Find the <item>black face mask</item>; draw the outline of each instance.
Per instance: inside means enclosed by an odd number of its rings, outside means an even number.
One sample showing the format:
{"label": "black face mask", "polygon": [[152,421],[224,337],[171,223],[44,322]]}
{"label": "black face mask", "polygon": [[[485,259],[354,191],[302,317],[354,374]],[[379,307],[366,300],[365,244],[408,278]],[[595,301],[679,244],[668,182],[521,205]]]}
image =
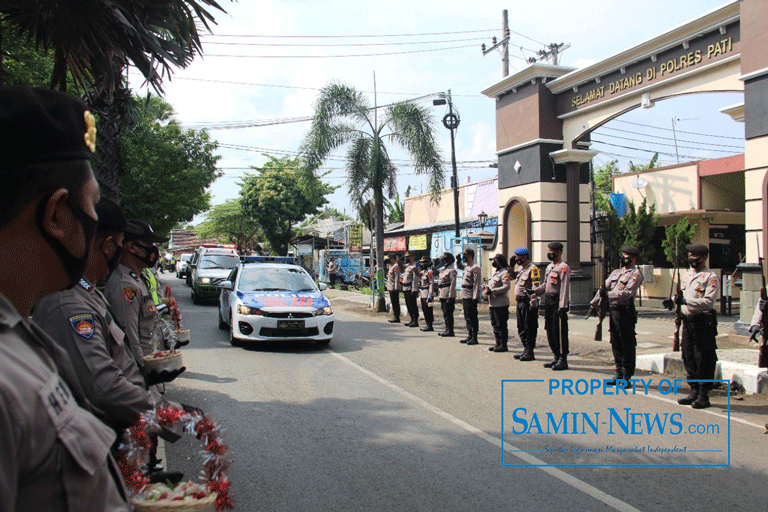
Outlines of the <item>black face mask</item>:
{"label": "black face mask", "polygon": [[703,261],[701,259],[697,258],[688,258],[688,263],[691,268],[699,268]]}
{"label": "black face mask", "polygon": [[553,261],[555,258],[555,253],[549,252],[547,253],[547,257],[549,261]]}
{"label": "black face mask", "polygon": [[115,270],[119,264],[124,248],[120,245],[112,238],[112,242],[115,246],[115,250],[113,256],[108,259],[104,253],[104,242],[106,242],[106,238],[102,242],[102,248],[101,246],[102,255],[108,263],[109,272],[106,277],[108,279],[109,277]]}
{"label": "black face mask", "polygon": [[498,269],[500,268],[498,263],[495,261],[493,261],[492,264],[493,268]]}
{"label": "black face mask", "polygon": [[148,247],[139,245],[134,242],[134,245],[145,252],[145,256],[141,257],[133,253],[132,253],[137,259],[143,263],[148,267],[154,267],[159,258],[159,249],[155,246]]}
{"label": "black face mask", "polygon": [[52,192],[42,200],[38,206],[37,213],[37,227],[43,237],[56,254],[67,273],[69,284],[63,289],[69,289],[76,285],[81,279],[86,268],[89,254],[91,250],[91,246],[98,226],[98,222],[83,211],[69,195],[67,198],[67,203],[81,225],[84,234],[85,244],[85,252],[83,258],[78,258],[72,255],[66,247],[57,239],[44,230],[43,220],[47,203],[53,194]]}
{"label": "black face mask", "polygon": [[516,259],[515,260],[516,264],[522,266],[524,265],[524,260],[519,258],[518,258]]}
{"label": "black face mask", "polygon": [[630,266],[631,262],[631,258],[626,257],[622,257],[621,260],[621,265],[626,267]]}

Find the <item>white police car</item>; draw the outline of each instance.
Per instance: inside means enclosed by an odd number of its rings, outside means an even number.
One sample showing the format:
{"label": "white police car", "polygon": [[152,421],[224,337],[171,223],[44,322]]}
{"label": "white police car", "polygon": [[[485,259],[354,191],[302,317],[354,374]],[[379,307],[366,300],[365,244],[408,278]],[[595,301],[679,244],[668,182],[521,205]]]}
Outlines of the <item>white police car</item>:
{"label": "white police car", "polygon": [[329,344],[333,336],[334,316],[330,301],[320,292],[327,287],[321,282],[319,290],[308,273],[298,265],[282,263],[241,263],[231,273],[228,280],[220,284],[221,290],[219,301],[219,327],[224,330],[229,328],[231,345],[237,346],[249,341],[313,340],[322,345]]}

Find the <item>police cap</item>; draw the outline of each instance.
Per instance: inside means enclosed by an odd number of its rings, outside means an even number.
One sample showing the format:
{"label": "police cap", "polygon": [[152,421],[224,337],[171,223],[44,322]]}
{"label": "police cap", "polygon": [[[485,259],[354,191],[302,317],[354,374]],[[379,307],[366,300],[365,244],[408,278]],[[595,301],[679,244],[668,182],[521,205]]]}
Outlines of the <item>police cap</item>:
{"label": "police cap", "polygon": [[137,240],[152,243],[162,243],[167,242],[170,238],[161,237],[154,232],[149,224],[144,221],[136,219],[132,219],[128,221],[124,230],[126,241]]}
{"label": "police cap", "polygon": [[706,245],[702,244],[691,244],[686,246],[686,250],[690,253],[695,255],[704,256],[708,256],[709,249]]}
{"label": "police cap", "polygon": [[488,260],[496,262],[497,266],[500,268],[507,268],[508,264],[505,256],[501,254],[497,254]]}
{"label": "police cap", "polygon": [[419,263],[422,264],[431,264],[431,259],[427,257],[423,256],[419,259]]}
{"label": "police cap", "polygon": [[639,250],[636,248],[632,246],[627,246],[623,248],[622,247],[621,252],[624,253],[628,254],[631,256],[638,257],[639,255]]}
{"label": "police cap", "polygon": [[562,251],[563,249],[563,244],[559,242],[551,242],[548,244],[548,248],[553,251]]}
{"label": "police cap", "polygon": [[514,255],[519,256],[524,257],[522,256],[529,257],[530,253],[528,249],[523,247],[521,247],[514,250]]}
{"label": "police cap", "polygon": [[470,248],[466,248],[463,252],[467,257],[471,257],[474,258],[475,254],[475,253],[474,249]]}
{"label": "police cap", "polygon": [[89,160],[95,150],[95,120],[82,101],[70,95],[56,91],[26,87],[0,87],[0,138],[3,142],[3,155],[0,161],[0,170],[49,161],[76,160]]}
{"label": "police cap", "polygon": [[98,224],[98,231],[123,231],[125,228],[127,223],[121,207],[117,204],[110,200],[102,197],[99,202],[96,204],[95,209],[99,219]]}

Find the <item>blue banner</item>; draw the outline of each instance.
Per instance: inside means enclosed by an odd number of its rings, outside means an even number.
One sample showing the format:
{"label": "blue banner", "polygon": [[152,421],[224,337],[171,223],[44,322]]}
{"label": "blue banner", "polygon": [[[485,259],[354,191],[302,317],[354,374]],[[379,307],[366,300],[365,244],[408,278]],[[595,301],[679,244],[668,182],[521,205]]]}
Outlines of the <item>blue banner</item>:
{"label": "blue banner", "polygon": [[621,193],[611,193],[610,196],[610,202],[616,211],[619,218],[622,218],[625,212],[626,208],[626,203],[625,194]]}

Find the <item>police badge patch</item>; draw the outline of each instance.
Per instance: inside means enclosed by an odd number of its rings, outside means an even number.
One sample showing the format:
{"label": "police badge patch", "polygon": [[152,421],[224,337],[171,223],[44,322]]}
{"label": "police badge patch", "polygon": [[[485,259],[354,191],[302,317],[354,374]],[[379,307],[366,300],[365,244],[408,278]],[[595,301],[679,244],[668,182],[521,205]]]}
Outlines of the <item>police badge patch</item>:
{"label": "police badge patch", "polygon": [[76,315],[69,318],[69,322],[76,334],[89,340],[95,331],[93,315],[89,314],[79,314],[81,315]]}
{"label": "police badge patch", "polygon": [[137,292],[136,288],[131,287],[127,287],[123,289],[123,293],[124,297],[128,303],[132,304],[135,300],[137,293]]}

